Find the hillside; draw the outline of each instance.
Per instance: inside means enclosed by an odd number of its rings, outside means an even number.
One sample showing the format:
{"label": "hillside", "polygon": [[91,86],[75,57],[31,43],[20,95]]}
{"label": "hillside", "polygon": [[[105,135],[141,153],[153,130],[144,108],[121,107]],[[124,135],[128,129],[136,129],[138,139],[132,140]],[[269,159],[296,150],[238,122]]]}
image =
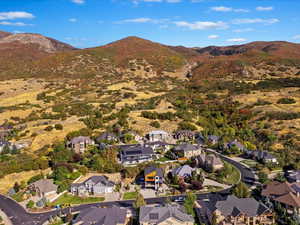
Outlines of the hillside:
{"label": "hillside", "polygon": [[0,31],[0,76],[5,79],[6,78],[16,77],[20,76],[25,69],[29,67],[33,61],[43,58],[58,52],[68,51],[76,49],[69,45],[47,37],[37,34],[21,33],[23,34],[14,34]]}

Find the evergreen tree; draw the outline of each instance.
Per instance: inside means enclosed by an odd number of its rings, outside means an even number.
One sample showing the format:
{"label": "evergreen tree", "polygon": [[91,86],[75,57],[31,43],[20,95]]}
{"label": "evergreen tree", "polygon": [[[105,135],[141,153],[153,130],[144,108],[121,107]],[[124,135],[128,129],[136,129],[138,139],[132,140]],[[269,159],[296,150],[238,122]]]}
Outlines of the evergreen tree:
{"label": "evergreen tree", "polygon": [[146,203],[142,194],[138,193],[137,197],[136,198],[134,204],[133,202],[133,207],[136,209],[138,209],[142,206],[146,205]]}
{"label": "evergreen tree", "polygon": [[241,182],[237,184],[233,190],[233,194],[239,198],[245,198],[250,197],[251,194],[249,189],[246,184],[245,184]]}
{"label": "evergreen tree", "polygon": [[184,206],[187,213],[191,215],[195,216],[194,207],[194,206],[196,199],[196,195],[190,192],[187,195],[187,196],[184,202]]}

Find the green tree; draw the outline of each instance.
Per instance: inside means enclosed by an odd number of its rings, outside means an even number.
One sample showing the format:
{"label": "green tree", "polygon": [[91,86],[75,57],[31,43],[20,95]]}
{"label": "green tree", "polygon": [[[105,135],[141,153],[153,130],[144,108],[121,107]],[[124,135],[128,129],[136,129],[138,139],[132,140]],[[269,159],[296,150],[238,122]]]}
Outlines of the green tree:
{"label": "green tree", "polygon": [[195,216],[194,207],[194,206],[196,199],[196,195],[190,192],[189,192],[186,197],[185,201],[184,202],[184,206],[187,213],[191,215]]}
{"label": "green tree", "polygon": [[26,204],[26,207],[30,209],[34,207],[35,203],[31,200]]}
{"label": "green tree", "polygon": [[234,187],[233,192],[233,194],[239,198],[245,198],[250,197],[251,194],[249,189],[246,184],[242,183],[244,182],[240,182]]}
{"label": "green tree", "polygon": [[134,204],[133,202],[133,207],[136,209],[138,209],[142,206],[146,205],[146,203],[142,194],[140,193],[138,193],[136,197]]}
{"label": "green tree", "polygon": [[265,184],[268,180],[268,175],[262,171],[261,170],[258,174],[259,182],[263,184]]}

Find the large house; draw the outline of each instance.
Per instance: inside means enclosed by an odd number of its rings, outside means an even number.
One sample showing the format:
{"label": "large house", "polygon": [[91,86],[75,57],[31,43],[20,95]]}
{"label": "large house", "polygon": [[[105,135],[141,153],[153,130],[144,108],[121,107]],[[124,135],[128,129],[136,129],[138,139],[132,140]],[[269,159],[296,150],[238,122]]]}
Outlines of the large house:
{"label": "large house", "polygon": [[149,141],[152,142],[160,141],[164,141],[168,140],[169,136],[169,135],[170,134],[165,131],[159,130],[155,130],[150,132],[146,135],[146,136]]}
{"label": "large house", "polygon": [[193,141],[195,138],[195,133],[194,131],[186,130],[178,130],[180,131],[176,131],[173,135],[174,139],[181,141]]}
{"label": "large house", "polygon": [[273,155],[266,151],[258,151],[258,150],[256,151],[246,150],[245,153],[247,157],[261,161],[264,163],[272,163],[277,164],[278,162],[277,158]]}
{"label": "large house", "polygon": [[73,225],[127,225],[129,222],[130,218],[127,213],[127,211],[128,210],[117,207],[105,208],[99,208],[96,207],[92,208],[87,208],[83,210],[80,211],[79,215],[75,217],[75,218],[72,222]]}
{"label": "large house", "polygon": [[196,157],[196,161],[197,161],[199,167],[203,168],[210,171],[216,171],[220,170],[224,168],[224,164],[221,159],[217,156],[213,154],[207,154],[203,153]]}
{"label": "large house", "polygon": [[158,190],[160,186],[163,182],[163,170],[162,168],[158,168],[153,166],[148,166],[150,167],[145,168],[144,173],[144,178],[145,186],[146,188],[150,187],[156,189],[154,190]]}
{"label": "large house", "polygon": [[111,181],[109,181],[107,177],[103,176],[93,176],[81,183],[75,183],[71,184],[71,190],[72,194],[79,195],[99,195],[107,193],[111,193],[114,191],[115,183]]}
{"label": "large house", "polygon": [[152,148],[143,146],[141,145],[133,145],[125,148],[121,148],[120,155],[120,160],[122,164],[127,165],[131,164],[135,164],[152,161],[153,160],[154,152]]}
{"label": "large house", "polygon": [[79,153],[79,154],[83,153],[87,150],[88,146],[94,145],[95,144],[94,139],[93,141],[90,137],[84,136],[77,136],[79,137],[74,137],[72,140],[67,143],[68,147],[72,149],[75,153]]}
{"label": "large house", "polygon": [[262,196],[264,196],[265,197],[267,201],[271,201],[279,203],[284,206],[287,210],[288,213],[293,214],[300,216],[300,183],[292,183],[284,182],[282,183],[275,181],[266,185],[262,191]]}
{"label": "large house", "polygon": [[172,146],[175,146],[172,144],[170,144],[166,142],[162,141],[154,141],[156,142],[151,142],[145,143],[146,148],[147,147],[151,147],[154,151],[158,151],[160,150],[164,152],[165,152],[171,149]]}
{"label": "large house", "polygon": [[215,195],[210,198],[209,201],[203,200],[198,201],[198,208],[196,208],[197,215],[201,223],[207,224],[228,225],[269,225],[274,224],[274,220],[273,215],[269,208],[263,204],[257,201],[253,198],[238,198],[233,195],[223,197],[219,195]]}
{"label": "large house", "polygon": [[173,177],[174,176],[178,176],[180,178],[184,178],[191,177],[194,170],[195,172],[195,169],[194,169],[188,165],[184,165],[174,169],[171,172]]}
{"label": "large house", "polygon": [[96,138],[97,143],[108,142],[117,142],[118,140],[118,138],[114,133],[110,132],[106,132],[102,133],[99,137]]}
{"label": "large house", "polygon": [[45,198],[48,201],[50,201],[56,197],[57,191],[58,186],[53,183],[53,180],[49,179],[42,179],[32,183],[29,187],[29,189],[37,194],[37,196],[41,198]]}
{"label": "large house", "polygon": [[201,154],[202,152],[202,150],[200,146],[198,145],[193,145],[188,143],[184,143],[179,145],[174,148],[174,152],[179,153],[178,155],[180,155],[182,157],[188,158],[195,157]]}
{"label": "large house", "polygon": [[229,149],[234,147],[238,149],[239,151],[243,152],[247,150],[247,149],[242,143],[237,140],[234,140],[226,144],[225,145],[225,149]]}
{"label": "large house", "polygon": [[143,206],[140,208],[139,217],[139,221],[140,225],[190,225],[194,225],[194,218],[190,215],[187,214],[181,206],[177,205],[166,205],[168,206],[160,207]]}

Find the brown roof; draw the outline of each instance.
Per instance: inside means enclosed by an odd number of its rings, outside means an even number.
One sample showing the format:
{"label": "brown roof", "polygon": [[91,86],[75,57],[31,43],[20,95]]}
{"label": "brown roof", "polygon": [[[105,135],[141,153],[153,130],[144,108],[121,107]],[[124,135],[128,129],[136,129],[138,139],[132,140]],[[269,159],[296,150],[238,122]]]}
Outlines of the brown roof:
{"label": "brown roof", "polygon": [[275,181],[266,185],[266,186],[262,191],[262,195],[268,197],[273,195],[274,196],[279,196],[284,195],[290,192],[294,193],[294,189],[291,188],[291,185],[293,184],[286,182],[282,183]]}
{"label": "brown roof", "polygon": [[294,194],[290,192],[286,194],[279,197],[275,199],[274,200],[287,205],[295,207],[300,207],[300,197],[298,197]]}

